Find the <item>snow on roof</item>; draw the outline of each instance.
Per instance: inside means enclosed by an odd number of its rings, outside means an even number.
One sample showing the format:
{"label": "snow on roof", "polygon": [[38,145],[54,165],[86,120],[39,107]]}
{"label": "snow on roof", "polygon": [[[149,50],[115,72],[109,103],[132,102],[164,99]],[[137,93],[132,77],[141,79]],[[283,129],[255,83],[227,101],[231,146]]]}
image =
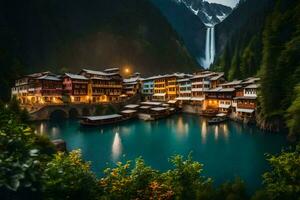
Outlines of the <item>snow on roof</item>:
{"label": "snow on roof", "polygon": [[125,108],[136,108],[140,106],[136,104],[128,104],[130,105],[126,105]]}
{"label": "snow on roof", "polygon": [[176,100],[190,100],[192,98],[190,97],[177,97]]}
{"label": "snow on roof", "polygon": [[258,84],[252,84],[245,87],[247,89],[256,89],[260,87],[260,85]]}
{"label": "snow on roof", "polygon": [[257,99],[257,97],[249,96],[238,96],[240,97],[235,97],[232,99],[239,100],[253,100]]}
{"label": "snow on roof", "polygon": [[199,74],[195,75],[189,79],[203,78],[206,78],[211,76],[215,74],[216,73],[209,73],[205,74]]}
{"label": "snow on roof", "polygon": [[246,79],[242,82],[246,84],[249,83],[254,83],[261,80],[259,79],[261,78],[255,77],[250,77]]}
{"label": "snow on roof", "polygon": [[191,100],[194,101],[202,101],[206,98],[202,97],[192,97]]}
{"label": "snow on roof", "polygon": [[183,78],[185,79],[180,79],[176,81],[178,82],[187,82],[191,80],[188,78]]}
{"label": "snow on roof", "polygon": [[149,101],[148,102],[144,102],[140,103],[143,105],[147,105],[158,106],[162,104],[161,102],[153,102]]}
{"label": "snow on roof", "polygon": [[224,113],[219,113],[215,116],[220,117],[228,116]]}
{"label": "snow on roof", "polygon": [[73,74],[69,73],[65,73],[65,76],[67,76],[71,78],[72,79],[87,80],[89,79],[81,75]]}
{"label": "snow on roof", "polygon": [[120,112],[126,114],[136,113],[138,111],[129,109],[128,110],[124,110]]}
{"label": "snow on roof", "polygon": [[107,68],[109,69],[105,69],[104,72],[117,71],[120,69],[118,68]]}
{"label": "snow on roof", "polygon": [[239,112],[249,113],[253,113],[254,111],[254,109],[243,109],[237,108],[236,111]]}
{"label": "snow on roof", "polygon": [[223,88],[221,87],[215,87],[217,88],[213,88],[206,91],[207,92],[217,92],[221,90]]}
{"label": "snow on roof", "polygon": [[107,73],[99,71],[86,69],[82,69],[82,71],[83,71],[90,74],[99,75],[106,76],[107,74]]}
{"label": "snow on roof", "polygon": [[152,96],[155,96],[162,97],[166,95],[166,93],[156,93]]}
{"label": "snow on roof", "polygon": [[223,88],[219,91],[222,92],[231,92],[235,91],[235,88]]}
{"label": "snow on roof", "polygon": [[151,110],[156,111],[163,111],[168,109],[164,107],[153,107],[155,108],[151,108]]}
{"label": "snow on roof", "polygon": [[147,109],[151,108],[151,106],[141,106],[140,109]]}
{"label": "snow on roof", "polygon": [[114,114],[110,115],[97,116],[93,116],[85,117],[87,119],[92,121],[103,120],[110,119],[119,118],[123,116],[118,114],[117,114]]}
{"label": "snow on roof", "polygon": [[168,103],[173,104],[174,104],[178,101],[176,99],[174,100],[169,100]]}
{"label": "snow on roof", "polygon": [[54,81],[58,81],[62,80],[58,78],[58,77],[50,75],[46,75],[42,76],[35,79],[42,80],[50,80]]}
{"label": "snow on roof", "polygon": [[218,73],[217,75],[212,77],[212,78],[209,79],[212,81],[217,80],[224,76],[224,75],[223,71],[222,73]]}
{"label": "snow on roof", "polygon": [[223,86],[228,86],[233,85],[237,85],[242,83],[242,80],[236,80],[229,82],[228,82],[220,85]]}
{"label": "snow on roof", "polygon": [[123,82],[126,83],[132,83],[136,84],[137,82],[140,78],[141,77],[130,77],[132,78],[123,79]]}

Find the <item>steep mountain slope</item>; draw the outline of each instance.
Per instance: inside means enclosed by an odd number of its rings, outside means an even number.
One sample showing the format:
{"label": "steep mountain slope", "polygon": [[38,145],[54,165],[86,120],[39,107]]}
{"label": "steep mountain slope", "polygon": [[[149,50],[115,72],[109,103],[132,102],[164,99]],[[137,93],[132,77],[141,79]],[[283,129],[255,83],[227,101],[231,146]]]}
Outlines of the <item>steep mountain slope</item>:
{"label": "steep mountain slope", "polygon": [[197,59],[199,64],[201,60],[205,53],[205,43],[206,27],[196,15],[189,10],[186,6],[182,4],[180,5],[172,0],[150,0],[158,7],[159,7],[162,12],[166,17],[172,26],[183,39],[186,46],[190,53]]}
{"label": "steep mountain slope", "polygon": [[162,12],[167,18],[174,28],[183,39],[189,51],[197,60],[199,64],[203,64],[203,59],[205,59],[205,53],[207,33],[207,29],[206,25],[211,26],[214,24],[218,23],[226,17],[232,10],[230,7],[225,6],[218,4],[211,4],[202,0],[151,0]]}
{"label": "steep mountain slope", "polygon": [[229,7],[224,5],[213,3],[208,3],[207,1],[201,0],[174,0],[175,2],[184,4],[187,8],[191,10],[194,14],[198,16],[205,25],[209,26],[217,24],[224,20],[231,12],[233,10]]}
{"label": "steep mountain slope", "polygon": [[[80,0],[73,1],[69,0],[62,1],[58,0],[30,0],[26,1],[12,0],[5,0],[0,9],[0,50],[0,60],[2,76],[0,85],[7,88],[16,74],[14,69],[23,64],[24,73],[45,70],[59,71],[64,68],[75,72],[82,67],[87,67],[100,70],[108,66],[121,66],[128,65],[145,75],[156,73],[165,73],[177,71],[186,71],[198,68],[197,64],[188,52],[177,34],[157,8],[147,0],[92,0],[88,1]],[[7,75],[13,76],[7,82]]]}
{"label": "steep mountain slope", "polygon": [[219,53],[219,59],[213,69],[224,71],[229,79],[242,78],[253,75],[257,75],[261,77],[261,92],[259,96],[259,110],[258,121],[262,128],[269,130],[278,130],[287,125],[293,134],[299,133],[300,121],[299,86],[300,88],[300,61],[299,57],[300,53],[300,1],[296,0],[250,0],[241,3],[224,22],[216,26],[217,36],[217,44],[222,47]]}
{"label": "steep mountain slope", "polygon": [[[248,0],[246,1],[241,1],[228,17],[221,23],[215,26],[216,38],[216,56],[217,60],[214,69],[218,69],[221,71],[225,71],[225,73],[229,79],[238,78],[242,78],[256,74],[259,68],[261,58],[262,42],[262,33],[267,15],[271,12],[273,5],[273,0]],[[242,69],[236,67],[237,63],[243,60],[243,65]],[[246,59],[242,59],[243,56]]]}

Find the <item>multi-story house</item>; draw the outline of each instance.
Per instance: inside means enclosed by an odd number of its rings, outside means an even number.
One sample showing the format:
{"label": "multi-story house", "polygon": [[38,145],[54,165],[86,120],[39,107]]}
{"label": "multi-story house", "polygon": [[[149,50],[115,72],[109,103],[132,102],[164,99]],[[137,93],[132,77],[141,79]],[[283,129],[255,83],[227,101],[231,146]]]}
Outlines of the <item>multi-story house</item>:
{"label": "multi-story house", "polygon": [[205,91],[205,99],[203,109],[208,112],[211,113],[216,113],[220,112],[224,113],[228,113],[232,110],[230,108],[232,104],[232,100],[234,96],[235,92],[235,88],[226,88],[218,87],[216,88],[215,88]]}
{"label": "multi-story house", "polygon": [[215,74],[217,73],[206,71],[202,72],[199,72],[193,75],[194,76],[190,78],[192,87],[191,88],[191,104],[198,107],[202,109],[205,98],[204,92],[209,90],[211,85],[210,79],[218,74]]}
{"label": "multi-story house", "polygon": [[118,101],[119,100],[122,93],[122,89],[123,87],[122,85],[123,81],[121,76],[116,70],[112,72],[105,72],[90,70],[84,69],[78,74],[89,78],[88,94],[90,97],[92,103],[100,103],[105,102]]}
{"label": "multi-story house", "polygon": [[158,76],[154,81],[154,91],[152,99],[155,101],[165,101],[167,100],[166,95],[166,89],[167,81],[166,76]]}
{"label": "multi-story house", "polygon": [[62,84],[62,79],[56,75],[52,74],[47,74],[33,79],[29,79],[28,93],[28,97],[30,98],[31,103],[37,104],[41,104],[48,103],[48,104],[55,103],[62,103],[62,93],[63,89]]}
{"label": "multi-story house", "polygon": [[190,77],[192,76],[190,75],[189,74],[188,78],[182,78],[177,80],[178,88],[178,97],[175,99],[178,100],[180,105],[189,103],[191,99],[191,93],[192,93],[191,89],[192,87]]}
{"label": "multi-story house", "polygon": [[143,96],[144,100],[152,100],[152,97],[154,93],[154,81],[156,78],[160,78],[158,76],[154,76],[152,77],[141,79],[142,80],[142,84],[141,88],[142,86],[141,92]]}
{"label": "multi-story house", "polygon": [[88,103],[92,101],[88,95],[88,89],[89,79],[84,76],[75,74],[67,73],[65,73],[62,78],[63,80],[63,90],[64,88],[63,96],[67,96],[70,98],[70,102],[75,103]]}
{"label": "multi-story house", "polygon": [[139,93],[140,93],[141,85],[141,80],[140,73],[135,73],[130,77],[126,79],[123,79],[123,94],[128,95],[126,96],[131,97]]}
{"label": "multi-story house", "polygon": [[244,87],[244,95],[235,97],[233,101],[236,103],[236,107],[235,112],[238,118],[245,119],[249,119],[253,118],[255,113],[256,107],[257,95],[257,91],[259,87],[259,85],[257,84],[251,84],[249,85]]}
{"label": "multi-story house", "polygon": [[33,96],[33,89],[32,87],[29,91],[30,85],[34,79],[48,74],[53,74],[50,72],[42,72],[40,73],[36,73],[28,75],[26,75],[20,78],[15,81],[15,86],[13,87],[11,92],[12,96],[14,96],[19,100],[21,104],[32,104],[36,102],[35,96]]}

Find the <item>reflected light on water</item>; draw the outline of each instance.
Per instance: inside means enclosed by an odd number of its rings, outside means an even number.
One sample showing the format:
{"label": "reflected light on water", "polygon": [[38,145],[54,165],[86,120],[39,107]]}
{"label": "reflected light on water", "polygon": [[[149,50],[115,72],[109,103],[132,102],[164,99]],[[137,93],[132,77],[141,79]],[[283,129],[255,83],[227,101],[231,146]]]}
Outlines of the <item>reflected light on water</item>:
{"label": "reflected light on water", "polygon": [[41,123],[40,128],[39,132],[40,130],[40,135],[43,135],[45,130],[44,129],[44,123]]}
{"label": "reflected light on water", "polygon": [[121,139],[118,132],[115,133],[113,144],[112,147],[112,157],[114,161],[117,161],[119,158],[122,152],[122,146]]}
{"label": "reflected light on water", "polygon": [[215,136],[215,140],[218,140],[219,132],[219,127],[217,126],[215,126],[214,134]]}
{"label": "reflected light on water", "polygon": [[51,133],[53,136],[57,136],[59,132],[58,128],[56,127],[52,127],[51,132]]}
{"label": "reflected light on water", "polygon": [[205,144],[206,143],[207,131],[207,123],[204,121],[202,121],[201,132],[202,143]]}
{"label": "reflected light on water", "polygon": [[183,118],[181,117],[179,117],[177,122],[177,126],[173,126],[173,127],[177,127],[177,130],[176,131],[181,134],[187,134],[189,129],[189,127],[188,123],[184,123]]}
{"label": "reflected light on water", "polygon": [[228,129],[228,125],[227,124],[223,124],[223,131],[225,139],[228,139],[228,133],[229,133]]}

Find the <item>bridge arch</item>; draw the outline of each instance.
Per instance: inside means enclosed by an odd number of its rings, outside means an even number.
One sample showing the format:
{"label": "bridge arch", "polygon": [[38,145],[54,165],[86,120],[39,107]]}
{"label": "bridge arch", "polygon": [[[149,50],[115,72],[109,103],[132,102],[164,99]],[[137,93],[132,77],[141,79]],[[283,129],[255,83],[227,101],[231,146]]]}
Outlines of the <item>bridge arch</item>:
{"label": "bridge arch", "polygon": [[77,109],[73,107],[74,108],[70,108],[68,112],[68,115],[70,119],[75,119],[79,117],[80,116],[80,112],[77,110],[79,109]]}
{"label": "bridge arch", "polygon": [[87,116],[91,115],[90,109],[88,107],[84,107],[83,109],[82,107],[82,116]]}
{"label": "bridge arch", "polygon": [[51,111],[50,110],[49,116],[49,120],[56,121],[63,120],[68,118],[68,113],[65,111],[61,109],[55,109]]}

